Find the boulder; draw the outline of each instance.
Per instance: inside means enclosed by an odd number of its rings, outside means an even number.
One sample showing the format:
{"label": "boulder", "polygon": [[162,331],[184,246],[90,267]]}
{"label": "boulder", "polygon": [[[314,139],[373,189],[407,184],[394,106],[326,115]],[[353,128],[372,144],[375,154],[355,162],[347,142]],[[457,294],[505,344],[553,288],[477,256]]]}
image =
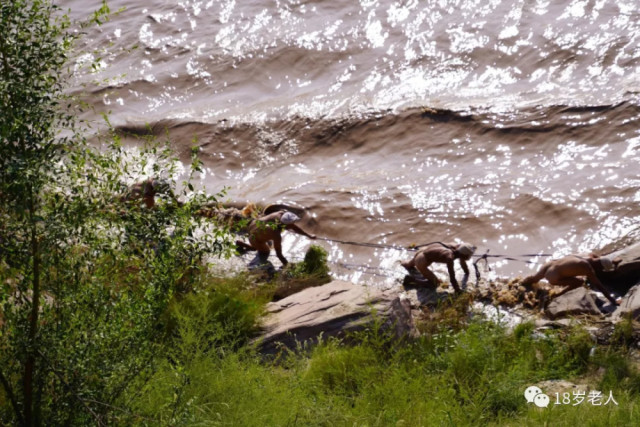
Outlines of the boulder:
{"label": "boulder", "polygon": [[639,284],[632,287],[626,294],[623,298],[621,304],[617,309],[612,315],[612,321],[615,322],[619,321],[628,316],[630,316],[637,320],[640,320],[640,284]]}
{"label": "boulder", "polygon": [[262,352],[266,354],[275,354],[282,345],[294,349],[299,344],[315,343],[320,337],[343,336],[347,332],[360,330],[374,322],[376,315],[383,326],[392,329],[397,336],[409,336],[414,334],[414,330],[409,300],[400,296],[397,291],[385,291],[336,280],[325,285],[306,289],[279,301],[271,303],[267,306],[267,314],[264,320],[264,331],[258,339]]}
{"label": "boulder", "polygon": [[631,287],[640,283],[640,242],[620,250],[607,254],[608,257],[622,259],[616,270],[611,272],[597,272],[598,277],[602,283],[622,295],[628,292]]}
{"label": "boulder", "polygon": [[545,310],[548,317],[552,319],[573,315],[584,314],[591,314],[598,315],[602,314],[597,305],[595,296],[588,289],[581,287],[556,297],[551,300]]}

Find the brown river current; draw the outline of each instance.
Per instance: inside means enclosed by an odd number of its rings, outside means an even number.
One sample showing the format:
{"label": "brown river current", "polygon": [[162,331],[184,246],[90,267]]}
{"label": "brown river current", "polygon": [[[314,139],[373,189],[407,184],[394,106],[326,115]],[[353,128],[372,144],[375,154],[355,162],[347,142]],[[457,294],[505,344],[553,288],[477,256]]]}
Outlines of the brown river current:
{"label": "brown river current", "polygon": [[[110,112],[111,123],[124,132],[144,133],[146,124],[161,138],[168,134],[176,150],[186,159],[195,137],[207,171],[200,184],[212,194],[226,186],[230,202],[288,203],[308,210],[302,227],[330,239],[403,246],[434,241],[465,240],[478,246],[478,254],[564,254],[616,248],[640,238],[640,78],[640,13],[634,1],[616,0],[227,0],[138,1],[114,0],[109,3],[112,11],[125,8],[98,29],[93,29],[82,39],[72,91],[95,109],[84,117],[100,128],[100,112]],[[390,282],[404,275],[396,261],[413,255],[399,250],[320,242],[329,252],[336,276],[360,282]],[[496,259],[492,263],[493,275],[525,274],[536,265]],[[311,241],[288,234],[284,252],[292,261],[303,254]],[[68,0],[59,3],[79,18],[98,8],[99,2]],[[97,60],[99,66],[92,71],[82,65]],[[542,263],[545,257],[521,257]]]}

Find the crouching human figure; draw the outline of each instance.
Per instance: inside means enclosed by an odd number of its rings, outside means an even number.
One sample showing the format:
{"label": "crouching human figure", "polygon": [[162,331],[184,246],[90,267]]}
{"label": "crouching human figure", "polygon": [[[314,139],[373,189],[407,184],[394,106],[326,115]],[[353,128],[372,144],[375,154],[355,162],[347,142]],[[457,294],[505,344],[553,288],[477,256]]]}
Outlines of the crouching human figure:
{"label": "crouching human figure", "polygon": [[123,202],[134,202],[139,200],[143,201],[147,208],[151,209],[155,207],[155,198],[159,195],[165,195],[172,199],[176,203],[180,204],[172,190],[170,184],[167,180],[154,178],[150,178],[140,182],[135,183],[129,186],[126,192],[121,196],[120,200]]}
{"label": "crouching human figure", "polygon": [[554,295],[557,297],[586,284],[587,281],[607,298],[613,305],[619,305],[619,301],[614,298],[606,287],[601,283],[596,274],[599,271],[614,271],[622,260],[618,258],[612,260],[608,257],[591,254],[587,257],[583,257],[578,255],[571,255],[545,263],[536,274],[524,278],[521,284],[528,287],[545,278],[552,286],[565,287],[562,291]]}
{"label": "crouching human figure", "polygon": [[433,263],[443,263],[447,265],[450,281],[456,293],[462,292],[455,277],[454,262],[457,258],[465,274],[465,278],[469,276],[469,270],[466,261],[468,261],[475,252],[476,247],[466,243],[455,244],[455,243],[445,244],[438,242],[429,245],[415,254],[411,261],[402,262],[401,265],[411,273],[413,269],[417,269],[432,285],[437,286],[441,283],[437,277],[428,267]]}
{"label": "crouching human figure", "polygon": [[257,251],[259,257],[262,262],[266,262],[270,253],[271,248],[268,242],[272,242],[277,256],[284,267],[289,263],[282,253],[282,231],[289,230],[314,240],[317,236],[307,233],[295,224],[301,219],[292,212],[281,210],[259,218],[252,220],[248,226],[247,233],[249,237],[249,245],[237,239],[236,245],[244,249]]}

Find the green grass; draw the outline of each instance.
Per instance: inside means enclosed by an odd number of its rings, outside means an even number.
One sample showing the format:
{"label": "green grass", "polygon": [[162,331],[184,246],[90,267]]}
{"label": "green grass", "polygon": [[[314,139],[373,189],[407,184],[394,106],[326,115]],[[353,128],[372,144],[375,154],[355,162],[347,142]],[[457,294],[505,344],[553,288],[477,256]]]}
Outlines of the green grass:
{"label": "green grass", "polygon": [[[195,271],[188,288],[176,293],[157,326],[164,332],[147,366],[139,372],[119,399],[108,408],[107,420],[113,425],[274,426],[501,426],[609,426],[635,426],[640,424],[640,374],[627,355],[634,343],[633,325],[630,321],[619,325],[614,332],[611,346],[596,346],[589,333],[579,327],[542,333],[527,322],[510,331],[489,322],[469,319],[468,308],[471,300],[465,297],[442,301],[437,308],[424,311],[417,325],[422,334],[420,338],[398,341],[378,324],[343,339],[325,339],[313,348],[302,351],[285,351],[275,360],[263,358],[257,351],[253,342],[265,304],[274,298],[274,290],[295,279],[315,283],[317,270],[296,264],[289,276],[284,274],[271,283],[255,283],[248,274],[225,278],[210,277],[204,270]],[[548,408],[539,408],[526,402],[523,392],[529,386],[556,378],[588,385],[588,390],[601,390],[606,398],[611,390],[618,405],[595,406],[585,401],[579,405],[554,405],[555,398],[549,391],[552,402]],[[8,419],[10,412],[7,396],[0,392],[0,416]]]}
{"label": "green grass", "polygon": [[[190,305],[186,311],[179,307],[184,334],[175,334],[167,353],[159,356],[153,375],[128,393],[132,411],[138,417],[125,416],[122,421],[150,424],[263,426],[267,425],[340,426],[528,425],[618,425],[637,425],[640,418],[640,374],[629,364],[625,347],[601,347],[592,356],[593,341],[583,329],[534,334],[532,324],[524,324],[509,332],[491,323],[474,321],[462,328],[447,326],[429,329],[430,333],[412,341],[398,342],[377,328],[358,333],[344,341],[329,338],[308,352],[289,352],[275,362],[262,359],[247,342],[238,339],[239,335],[251,335],[248,323],[206,319],[205,312],[216,309],[211,301],[220,304],[220,298],[192,298],[175,303]],[[589,390],[602,390],[606,397],[611,389],[618,405],[594,406],[586,402],[576,406],[551,404],[548,408],[539,408],[526,402],[523,392],[529,386],[548,379],[563,379],[589,383]],[[229,316],[243,319],[242,309],[250,319],[257,312],[247,302],[226,309]],[[241,301],[246,290],[228,297]],[[451,306],[442,306],[440,310],[451,310]],[[229,337],[234,345],[224,344]],[[223,332],[230,327],[234,334]]]}

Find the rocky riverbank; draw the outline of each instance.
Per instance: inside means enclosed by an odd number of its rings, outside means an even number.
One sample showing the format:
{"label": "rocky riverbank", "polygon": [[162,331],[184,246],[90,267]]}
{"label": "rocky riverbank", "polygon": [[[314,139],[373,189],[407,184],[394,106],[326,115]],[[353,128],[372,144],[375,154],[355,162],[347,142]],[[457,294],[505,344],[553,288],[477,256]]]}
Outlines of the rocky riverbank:
{"label": "rocky riverbank", "polygon": [[[335,280],[327,284],[303,290],[279,301],[269,304],[264,323],[264,332],[260,338],[264,353],[274,353],[282,345],[292,348],[304,343],[316,342],[320,337],[342,336],[376,322],[389,328],[398,336],[416,336],[421,334],[421,324],[439,321],[438,312],[456,304],[459,299],[465,300],[468,317],[481,316],[511,327],[523,322],[532,322],[538,330],[563,328],[578,324],[586,328],[597,342],[607,343],[611,338],[615,325],[627,319],[632,319],[628,338],[637,344],[640,337],[640,284],[628,286],[630,282],[640,281],[640,243],[610,254],[624,259],[616,274],[605,273],[604,282],[619,293],[626,289],[620,307],[613,306],[599,293],[583,287],[554,298],[552,290],[540,286],[545,292],[529,291],[519,284],[519,278],[508,280],[480,281],[475,285],[469,285],[464,296],[455,296],[446,284],[438,288],[418,287],[412,286],[410,278],[390,289],[381,289]],[[546,305],[541,294],[550,294],[552,298]]]}

